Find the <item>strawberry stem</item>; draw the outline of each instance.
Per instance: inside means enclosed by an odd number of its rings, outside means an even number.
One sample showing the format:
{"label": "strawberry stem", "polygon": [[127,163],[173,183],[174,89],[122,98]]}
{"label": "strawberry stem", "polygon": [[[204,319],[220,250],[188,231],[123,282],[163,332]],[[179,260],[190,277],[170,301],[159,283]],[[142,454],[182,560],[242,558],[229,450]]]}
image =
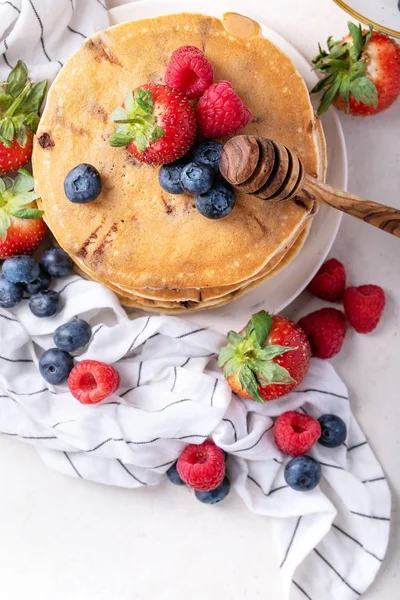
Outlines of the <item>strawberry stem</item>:
{"label": "strawberry stem", "polygon": [[4,117],[9,117],[13,116],[20,105],[29,92],[33,84],[29,83],[28,83],[23,90],[19,96],[18,96],[7,110],[4,115]]}

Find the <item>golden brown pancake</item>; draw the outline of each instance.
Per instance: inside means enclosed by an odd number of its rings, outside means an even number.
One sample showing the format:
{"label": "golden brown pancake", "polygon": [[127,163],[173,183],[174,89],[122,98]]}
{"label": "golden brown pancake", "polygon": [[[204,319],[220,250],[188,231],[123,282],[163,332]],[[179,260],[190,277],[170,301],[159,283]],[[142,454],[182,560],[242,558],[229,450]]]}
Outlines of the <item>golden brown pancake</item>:
{"label": "golden brown pancake", "polygon": [[[99,281],[128,290],[164,290],[216,288],[239,285],[257,275],[303,228],[312,209],[312,203],[291,201],[277,204],[250,197],[236,191],[236,207],[226,218],[214,221],[202,217],[193,206],[193,198],[186,194],[175,196],[167,194],[159,186],[157,169],[134,161],[125,148],[111,148],[107,142],[114,126],[107,116],[121,103],[127,91],[150,81],[161,81],[172,51],[183,45],[197,45],[214,66],[215,80],[228,79],[253,113],[253,121],[241,132],[274,138],[294,150],[304,162],[308,173],[317,175],[320,167],[317,125],[304,82],[288,57],[266,39],[259,36],[243,39],[228,35],[220,21],[203,15],[181,14],[122,24],[96,34],[67,62],[51,88],[38,131],[33,156],[34,172],[47,223],[60,244],[78,264]],[[62,185],[69,169],[83,162],[92,163],[101,173],[104,188],[97,201],[84,205],[73,204],[65,196]],[[220,294],[210,290],[210,300]]]}

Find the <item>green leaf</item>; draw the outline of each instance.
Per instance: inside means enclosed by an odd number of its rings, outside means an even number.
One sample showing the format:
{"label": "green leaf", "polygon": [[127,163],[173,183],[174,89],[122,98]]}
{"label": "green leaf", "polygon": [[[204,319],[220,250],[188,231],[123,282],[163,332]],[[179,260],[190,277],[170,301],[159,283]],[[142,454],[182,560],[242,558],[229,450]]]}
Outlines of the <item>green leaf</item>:
{"label": "green leaf", "polygon": [[272,325],[272,316],[264,310],[253,315],[250,320],[246,327],[246,336],[253,336],[257,344],[262,347],[271,329]]}
{"label": "green leaf", "polygon": [[334,81],[334,80],[336,76],[335,74],[331,74],[324,78],[320,79],[316,85],[311,89],[310,94],[319,92],[325,87]]}
{"label": "green leaf", "polygon": [[118,107],[112,111],[109,118],[113,121],[122,121],[128,119],[128,114],[126,110],[122,107]]}
{"label": "green leaf", "polygon": [[1,177],[0,180],[0,194],[4,192],[6,189],[6,185],[3,179]]}
{"label": "green leaf", "polygon": [[153,130],[150,137],[150,141],[154,142],[155,141],[159,139],[165,135],[165,130],[161,127],[156,125]]}
{"label": "green leaf", "polygon": [[227,361],[224,366],[224,375],[226,378],[229,377],[234,374],[241,369],[242,365],[241,361],[238,357],[234,356]]}
{"label": "green leaf", "polygon": [[221,349],[221,350],[219,354],[218,361],[218,365],[221,367],[230,359],[234,357],[236,353],[234,348],[230,346],[226,346]]}
{"label": "green leaf", "polygon": [[269,361],[287,352],[293,351],[297,348],[277,345],[272,345],[270,346],[266,346],[258,352],[257,358],[258,360]]}
{"label": "green leaf", "polygon": [[368,43],[372,36],[373,32],[373,28],[372,24],[369,24],[369,31],[365,34],[363,35],[364,39],[364,46]]}
{"label": "green leaf", "polygon": [[230,331],[229,333],[228,331],[227,338],[228,342],[235,348],[239,343],[243,342],[243,338],[242,335],[239,334],[234,331]]}
{"label": "green leaf", "polygon": [[331,52],[330,53],[331,57],[337,59],[341,57],[345,54],[347,53],[349,48],[347,43],[342,42],[338,42],[331,48]]}
{"label": "green leaf", "polygon": [[24,219],[35,219],[39,218],[43,215],[43,211],[36,209],[30,208],[32,209],[21,209],[9,210],[9,213],[13,216],[17,218]]}
{"label": "green leaf", "polygon": [[317,111],[318,116],[320,116],[327,111],[329,107],[334,100],[339,90],[340,86],[340,79],[336,79],[329,87],[327,87],[321,99],[320,104]]}
{"label": "green leaf", "polygon": [[351,70],[350,72],[349,70],[349,76],[350,80],[353,80],[359,78],[357,77],[365,76],[365,70],[366,72],[365,66],[365,62],[361,60],[354,63],[353,64]]}
{"label": "green leaf", "polygon": [[374,83],[367,77],[363,76],[358,78],[351,82],[350,90],[352,94],[357,101],[372,107],[376,107],[378,103],[378,95],[376,87]]}
{"label": "green leaf", "polygon": [[256,360],[254,363],[254,369],[256,369],[258,374],[270,384],[277,383],[289,383],[293,382],[293,380],[289,373],[287,369],[275,363],[271,362],[262,361]]}
{"label": "green leaf", "polygon": [[5,241],[7,234],[8,228],[9,228],[11,224],[11,220],[9,215],[8,214],[5,210],[0,210],[0,237],[2,241]]}
{"label": "green leaf", "polygon": [[346,107],[346,111],[349,112],[349,101],[350,89],[351,81],[349,76],[347,75],[343,75],[340,81],[340,85],[339,92],[342,97],[344,100]]}
{"label": "green leaf", "polygon": [[0,136],[7,147],[10,147],[13,139],[15,130],[13,122],[11,118],[4,118],[0,123]]}
{"label": "green leaf", "polygon": [[25,126],[21,123],[20,119],[16,118],[13,118],[14,128],[14,137],[19,145],[22,147],[25,147],[28,138],[27,134],[27,130]]}
{"label": "green leaf", "polygon": [[135,91],[134,102],[139,105],[142,110],[146,113],[152,113],[154,106],[154,100],[153,95],[151,91],[143,88],[139,88],[139,89]]}
{"label": "green leaf", "polygon": [[261,403],[265,403],[260,393],[259,389],[259,385],[256,377],[254,373],[248,365],[242,365],[239,371],[238,375],[240,384],[243,390],[247,391],[254,400]]}
{"label": "green leaf", "polygon": [[21,193],[30,192],[34,187],[34,178],[24,169],[20,169],[16,178],[15,179],[11,189],[11,192],[16,195]]}
{"label": "green leaf", "polygon": [[15,99],[23,90],[26,84],[28,76],[28,72],[27,68],[25,64],[21,59],[17,63],[10,73],[7,80],[6,91],[11,96]]}
{"label": "green leaf", "polygon": [[128,91],[125,97],[124,102],[125,108],[127,112],[127,113],[132,112],[134,103],[132,91]]}
{"label": "green leaf", "polygon": [[33,133],[36,133],[40,120],[40,118],[38,114],[33,112],[26,116],[23,122],[24,125],[29,127]]}
{"label": "green leaf", "polygon": [[38,113],[43,103],[46,93],[48,84],[47,79],[34,85],[29,91],[22,102],[19,107],[19,111],[25,114],[32,113]]}
{"label": "green leaf", "polygon": [[353,40],[353,44],[350,47],[349,53],[351,58],[355,63],[359,58],[361,53],[364,46],[364,38],[362,32],[362,28],[360,24],[357,27],[353,22],[348,22],[349,30]]}
{"label": "green leaf", "polygon": [[29,205],[40,197],[40,195],[34,191],[22,193],[15,195],[12,193],[11,188],[5,191],[2,196],[4,200],[8,202],[9,207],[16,208],[20,208],[24,206]]}
{"label": "green leaf", "polygon": [[120,147],[125,146],[133,139],[132,136],[130,136],[120,133],[114,132],[111,136],[109,140],[110,147],[111,146],[116,147]]}
{"label": "green leaf", "polygon": [[143,153],[148,147],[149,145],[149,141],[145,134],[140,131],[136,135],[134,139],[134,143],[139,153]]}
{"label": "green leaf", "polygon": [[0,111],[4,111],[10,107],[13,101],[13,97],[2,90],[0,88]]}

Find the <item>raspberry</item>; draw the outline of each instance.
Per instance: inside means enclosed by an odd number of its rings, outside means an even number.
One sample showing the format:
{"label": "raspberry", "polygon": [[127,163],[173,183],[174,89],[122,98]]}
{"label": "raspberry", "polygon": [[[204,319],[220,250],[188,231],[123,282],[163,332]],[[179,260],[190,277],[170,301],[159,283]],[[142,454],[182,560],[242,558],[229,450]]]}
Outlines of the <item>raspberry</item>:
{"label": "raspberry", "polygon": [[308,337],[313,355],[320,358],[326,359],[335,356],[341,349],[347,328],[345,316],[342,312],[334,308],[323,308],[304,317],[297,323],[304,331]]}
{"label": "raspberry", "polygon": [[334,302],[341,300],[344,292],[346,280],[346,274],[343,264],[336,259],[332,258],[323,264],[308,286],[308,291],[319,298],[327,301]]}
{"label": "raspberry", "polygon": [[68,379],[68,386],[73,396],[83,404],[94,404],[103,400],[116,391],[120,383],[120,376],[117,370],[109,364],[91,360],[83,360],[74,367],[70,373]]}
{"label": "raspberry", "polygon": [[318,440],[321,435],[321,425],[317,420],[308,415],[293,411],[287,411],[278,417],[274,426],[274,435],[276,444],[282,453],[292,456],[298,456],[307,453]]}
{"label": "raspberry", "polygon": [[365,285],[357,287],[350,287],[345,290],[344,297],[344,309],[347,317],[350,323],[358,333],[368,333],[374,330],[379,322],[385,305],[385,295],[383,290],[379,286],[373,285]]}
{"label": "raspberry", "polygon": [[198,491],[210,491],[216,489],[223,481],[225,474],[225,461],[223,451],[210,440],[206,440],[200,445],[191,444],[186,447],[178,458],[177,465],[178,472],[182,480],[190,487]]}
{"label": "raspberry", "polygon": [[245,106],[228,81],[220,81],[210,86],[198,102],[196,109],[197,122],[201,134],[208,138],[217,138],[234,134],[247,125],[252,116],[250,109]]}
{"label": "raspberry", "polygon": [[213,67],[207,60],[201,50],[194,46],[182,46],[173,52],[167,67],[165,74],[165,83],[169,86],[176,89],[185,95],[190,99],[199,98],[209,88],[213,81]]}

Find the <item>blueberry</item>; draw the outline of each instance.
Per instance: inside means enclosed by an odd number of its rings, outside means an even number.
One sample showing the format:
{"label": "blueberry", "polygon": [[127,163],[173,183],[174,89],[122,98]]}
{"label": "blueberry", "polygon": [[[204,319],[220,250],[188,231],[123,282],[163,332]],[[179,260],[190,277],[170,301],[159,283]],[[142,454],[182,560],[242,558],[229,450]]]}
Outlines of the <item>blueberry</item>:
{"label": "blueberry", "polygon": [[208,192],[212,186],[214,177],[212,169],[209,166],[195,162],[189,162],[182,170],[180,179],[183,190],[188,193],[195,194],[202,194]]}
{"label": "blueberry", "polygon": [[70,321],[62,325],[56,329],[53,335],[53,339],[56,347],[67,352],[73,352],[78,349],[87,345],[91,337],[92,332],[91,327],[85,320],[75,317]]}
{"label": "blueberry", "polygon": [[181,478],[178,472],[176,467],[176,463],[174,463],[167,471],[166,473],[169,479],[173,484],[181,486],[186,484],[185,483]]}
{"label": "blueberry", "polygon": [[211,491],[205,492],[199,491],[195,491],[195,495],[197,499],[206,504],[214,504],[219,502],[225,499],[228,494],[230,490],[231,485],[229,479],[225,476],[222,482],[218,487]]}
{"label": "blueberry", "polygon": [[19,304],[22,299],[23,295],[23,288],[21,284],[11,282],[3,276],[0,276],[0,307],[5,308],[11,308]]}
{"label": "blueberry", "polygon": [[193,160],[198,163],[204,164],[212,168],[213,172],[218,174],[219,168],[219,161],[220,157],[223,147],[223,145],[219,143],[212,140],[207,140],[199,145],[193,152]]}
{"label": "blueberry", "polygon": [[159,173],[159,183],[162,188],[167,192],[171,194],[180,194],[185,193],[183,189],[180,182],[180,178],[182,170],[185,165],[184,161],[181,160],[161,166]]}
{"label": "blueberry", "polygon": [[66,352],[57,348],[51,348],[43,353],[39,361],[39,369],[42,376],[45,380],[47,382],[54,385],[58,385],[67,380],[69,374],[74,366],[72,357]]}
{"label": "blueberry", "polygon": [[32,296],[29,301],[29,307],[32,313],[36,316],[41,318],[44,317],[51,317],[55,315],[60,312],[62,305],[61,297],[59,293],[53,290],[44,290]]}
{"label": "blueberry", "polygon": [[60,248],[53,247],[45,250],[42,255],[41,259],[41,263],[43,267],[52,277],[57,278],[66,276],[72,269],[72,262],[68,255],[64,250]]}
{"label": "blueberry", "polygon": [[74,203],[82,204],[90,202],[94,200],[99,196],[102,187],[100,174],[96,168],[89,164],[83,163],[73,168],[66,176],[64,182],[64,188],[65,194],[70,201]]}
{"label": "blueberry", "polygon": [[44,269],[40,264],[40,272],[38,277],[29,283],[24,284],[24,289],[27,294],[31,296],[41,291],[48,289],[50,285],[51,281],[51,277]]}
{"label": "blueberry", "polygon": [[203,216],[212,219],[218,219],[227,216],[232,210],[235,204],[235,197],[233,189],[227,182],[219,180],[215,182],[212,188],[206,194],[197,194],[195,197],[195,206]]}
{"label": "blueberry", "polygon": [[30,256],[21,255],[9,258],[4,262],[2,272],[5,277],[11,282],[16,283],[29,283],[36,279],[39,275],[40,271],[38,262]]}
{"label": "blueberry", "polygon": [[319,420],[321,427],[321,436],[318,441],[322,446],[329,448],[337,448],[345,442],[347,435],[347,429],[346,425],[342,419],[332,414],[327,414],[322,416]]}
{"label": "blueberry", "polygon": [[321,467],[319,463],[311,457],[307,456],[299,456],[292,459],[286,464],[284,472],[284,477],[287,484],[296,491],[311,491],[318,485],[321,477]]}

